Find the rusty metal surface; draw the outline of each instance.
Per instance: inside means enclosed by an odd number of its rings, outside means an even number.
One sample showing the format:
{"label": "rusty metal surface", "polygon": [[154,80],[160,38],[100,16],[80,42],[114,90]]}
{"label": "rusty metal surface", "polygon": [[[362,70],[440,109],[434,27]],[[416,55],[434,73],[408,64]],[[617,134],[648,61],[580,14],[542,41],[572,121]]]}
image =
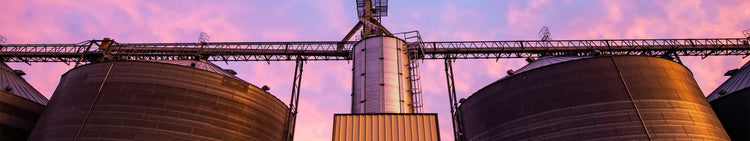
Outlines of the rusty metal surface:
{"label": "rusty metal surface", "polygon": [[407,66],[408,64],[408,57],[405,52],[406,47],[403,41],[399,39],[390,37],[373,37],[361,41],[354,47],[355,51],[353,54],[354,60],[353,78],[352,113],[412,113],[414,109],[408,105],[412,102],[412,97],[408,90],[412,87],[408,78],[409,71]]}
{"label": "rusty metal surface", "polygon": [[437,114],[395,114],[393,113],[389,114],[334,114],[333,141],[375,141],[398,140],[403,141],[407,140],[414,141],[439,141],[440,139]]}
{"label": "rusty metal surface", "polygon": [[680,64],[665,59],[637,56],[603,56],[566,62],[542,67],[507,77],[481,89],[462,103],[459,110],[463,124],[464,134],[467,140],[587,140],[591,139],[608,140],[647,140],[678,139],[730,140],[721,124],[703,95],[689,70]]}
{"label": "rusty metal surface", "polygon": [[284,135],[284,125],[288,109],[280,100],[252,85],[237,79],[207,71],[183,66],[152,62],[115,62],[96,102],[93,102],[112,62],[90,64],[75,68],[64,75],[49,104],[49,108],[44,111],[29,140],[71,140],[75,138],[83,140],[281,140]]}

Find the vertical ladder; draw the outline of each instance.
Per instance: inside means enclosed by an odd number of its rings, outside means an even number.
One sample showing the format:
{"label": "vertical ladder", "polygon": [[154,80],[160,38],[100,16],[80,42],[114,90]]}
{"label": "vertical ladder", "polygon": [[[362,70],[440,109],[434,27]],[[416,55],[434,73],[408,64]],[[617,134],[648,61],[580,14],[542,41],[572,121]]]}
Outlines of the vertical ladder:
{"label": "vertical ladder", "polygon": [[[423,105],[422,100],[422,89],[420,83],[421,76],[420,75],[419,70],[418,72],[419,63],[417,59],[410,59],[409,62],[410,75],[409,78],[411,82],[411,86],[410,93],[411,93],[413,102],[412,103],[412,107],[415,113],[423,113],[422,109]],[[418,54],[411,51],[409,51],[410,54]]]}
{"label": "vertical ladder", "polygon": [[423,108],[422,110],[423,105],[422,90],[420,81],[421,77],[419,70],[420,60],[424,57],[424,52],[422,44],[422,40],[421,36],[418,31],[408,31],[410,32],[397,33],[393,35],[402,34],[407,44],[407,52],[409,56],[409,62],[408,67],[410,71],[408,77],[411,82],[411,87],[409,91],[412,96],[412,101],[411,106],[415,113],[423,113]]}

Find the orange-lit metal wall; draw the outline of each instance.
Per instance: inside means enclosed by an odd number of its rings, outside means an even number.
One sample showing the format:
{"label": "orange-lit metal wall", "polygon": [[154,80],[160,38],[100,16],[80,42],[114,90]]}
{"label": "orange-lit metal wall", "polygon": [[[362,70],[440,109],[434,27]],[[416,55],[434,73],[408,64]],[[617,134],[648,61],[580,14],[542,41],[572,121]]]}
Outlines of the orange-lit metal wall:
{"label": "orange-lit metal wall", "polygon": [[[241,140],[275,141],[280,140],[285,136],[285,122],[289,109],[279,100],[272,95],[252,85],[232,77],[190,67],[154,62],[120,61],[113,64],[109,62],[84,65],[71,70],[63,76],[50,102],[37,123],[29,140],[73,140],[77,138],[81,140],[211,140],[218,141]],[[102,93],[96,95],[103,81]],[[107,74],[111,67],[111,73]]]}
{"label": "orange-lit metal wall", "polygon": [[336,141],[376,141],[395,140],[426,141],[433,141],[440,140],[438,124],[437,118],[437,114],[397,114],[338,114],[334,115],[333,140]]}
{"label": "orange-lit metal wall", "polygon": [[466,140],[649,140],[730,140],[701,91],[689,70],[682,65],[665,59],[639,56],[602,56],[566,62],[542,67],[506,77],[480,90],[465,100],[459,108]]}

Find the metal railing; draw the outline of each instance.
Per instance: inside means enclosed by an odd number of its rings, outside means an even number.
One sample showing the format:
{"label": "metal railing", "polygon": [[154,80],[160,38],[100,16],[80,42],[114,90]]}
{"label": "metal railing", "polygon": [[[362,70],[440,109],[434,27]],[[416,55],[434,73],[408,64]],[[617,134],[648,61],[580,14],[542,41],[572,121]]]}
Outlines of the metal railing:
{"label": "metal railing", "polygon": [[[750,53],[750,46],[747,38],[721,38],[719,39],[628,39],[606,40],[553,40],[543,41],[539,40],[517,41],[467,41],[445,42],[423,42],[419,44],[421,55],[413,56],[417,59],[421,58],[426,59],[487,59],[536,57],[553,55],[564,56],[605,54],[614,55],[627,55],[660,56],[667,54],[672,54],[682,56],[718,56],[737,55],[747,57]],[[148,60],[168,60],[187,59],[202,57],[210,61],[294,61],[298,55],[309,61],[344,60],[350,60],[350,50],[355,42],[323,41],[325,42],[210,42],[202,47],[197,46],[198,43],[126,43],[114,44],[110,53],[113,57],[121,59]],[[5,62],[58,62],[93,61],[85,59],[81,60],[82,55],[85,58],[103,56],[102,51],[97,48],[102,40],[91,40],[76,44],[10,44],[0,45],[0,59]],[[339,44],[344,45],[344,49],[340,51],[336,49]]]}
{"label": "metal railing", "polygon": [[423,104],[422,89],[420,81],[421,77],[419,70],[420,63],[419,61],[424,55],[424,51],[422,45],[422,40],[421,36],[418,31],[408,31],[410,32],[395,33],[394,36],[402,36],[405,41],[407,45],[407,53],[410,57],[408,66],[409,70],[409,79],[411,83],[411,87],[409,91],[411,93],[412,99],[411,107],[412,107],[415,113],[423,113],[423,108],[422,110]]}

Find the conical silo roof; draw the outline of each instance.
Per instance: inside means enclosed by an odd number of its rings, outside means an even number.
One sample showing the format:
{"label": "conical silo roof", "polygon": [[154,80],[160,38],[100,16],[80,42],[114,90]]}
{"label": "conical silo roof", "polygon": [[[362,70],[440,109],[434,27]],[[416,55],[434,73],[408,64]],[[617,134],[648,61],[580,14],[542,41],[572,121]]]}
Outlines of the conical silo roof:
{"label": "conical silo roof", "polygon": [[6,64],[4,62],[0,62],[0,90],[11,94],[16,95],[35,102],[44,105],[48,104],[48,99],[45,97],[38,91],[34,88],[24,79],[17,73]]}
{"label": "conical silo roof", "polygon": [[541,57],[538,59],[534,61],[515,71],[515,73],[519,73],[538,68],[542,67],[559,63],[565,62],[582,59],[586,58],[590,58],[593,56],[544,56],[546,57]]}
{"label": "conical silo roof", "polygon": [[153,62],[172,64],[190,67],[207,71],[213,72],[219,74],[220,74],[234,78],[238,80],[244,81],[231,72],[228,71],[208,61],[202,60],[198,61],[194,60],[156,60]]}
{"label": "conical silo roof", "polygon": [[728,79],[710,94],[708,95],[707,99],[708,101],[712,101],[724,96],[731,94],[734,92],[750,87],[750,62],[745,63],[742,67],[735,71],[733,73],[729,79]]}
{"label": "conical silo roof", "polygon": [[518,74],[528,71],[543,67],[560,63],[572,61],[577,60],[595,57],[593,56],[546,56],[538,58],[537,59],[522,67],[512,72],[513,74],[507,75],[503,77],[495,82],[493,83],[496,83],[505,79],[509,77],[514,74]]}

